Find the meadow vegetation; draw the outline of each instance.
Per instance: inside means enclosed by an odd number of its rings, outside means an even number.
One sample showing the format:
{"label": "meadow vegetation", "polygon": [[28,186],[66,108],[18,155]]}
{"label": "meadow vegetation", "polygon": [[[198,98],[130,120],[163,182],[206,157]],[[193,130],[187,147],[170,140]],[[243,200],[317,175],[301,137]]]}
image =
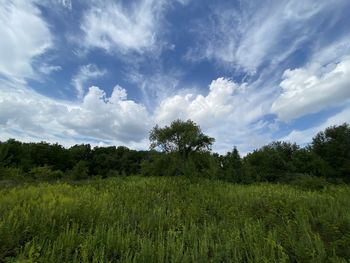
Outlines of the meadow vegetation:
{"label": "meadow vegetation", "polygon": [[241,185],[204,179],[180,177],[151,177],[131,176],[87,181],[76,184],[59,183],[3,187],[0,192],[0,262],[348,262],[350,258],[350,186],[329,186],[320,191],[306,191],[294,186],[274,184],[263,184]]}

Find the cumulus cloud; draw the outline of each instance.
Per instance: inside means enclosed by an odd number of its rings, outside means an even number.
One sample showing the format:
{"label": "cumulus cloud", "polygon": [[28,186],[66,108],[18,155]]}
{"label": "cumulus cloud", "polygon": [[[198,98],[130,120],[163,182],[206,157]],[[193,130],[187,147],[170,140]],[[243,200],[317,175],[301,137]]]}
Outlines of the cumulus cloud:
{"label": "cumulus cloud", "polygon": [[200,121],[201,123],[215,120],[216,118],[224,116],[232,112],[235,106],[233,94],[238,90],[238,86],[230,80],[222,78],[219,78],[211,83],[209,87],[209,93],[207,96],[199,95],[195,96],[191,94],[176,95],[168,98],[161,102],[160,107],[157,109],[156,118],[159,123],[167,123],[173,120],[177,117],[184,119],[192,117],[196,121]]}
{"label": "cumulus cloud", "polygon": [[103,69],[99,69],[96,65],[92,64],[86,64],[88,65],[81,66],[78,71],[76,75],[73,76],[72,80],[72,84],[77,92],[78,98],[82,98],[84,94],[85,90],[83,89],[88,85],[87,81],[95,79],[104,76],[107,72],[107,71]]}
{"label": "cumulus cloud", "polygon": [[315,113],[329,106],[332,106],[344,103],[350,99],[350,58],[346,58],[337,64],[326,65],[326,66],[315,71],[309,68],[300,68],[292,70],[285,70],[283,77],[283,81],[279,84],[282,90],[281,94],[273,104],[272,107],[272,111],[278,115],[279,119],[284,121],[288,121],[310,113]]}
{"label": "cumulus cloud", "polygon": [[141,143],[143,146],[146,135],[150,128],[150,122],[148,114],[144,107],[132,101],[127,99],[127,93],[123,88],[116,86],[111,96],[107,97],[104,91],[96,87],[91,87],[81,102],[74,103],[65,101],[61,101],[48,98],[28,89],[27,87],[22,87],[10,88],[1,86],[0,91],[0,127],[2,140],[12,137],[30,139],[34,140],[39,137],[42,140],[78,143],[79,141],[90,142],[104,142],[118,144],[137,146]]}
{"label": "cumulus cloud", "polygon": [[30,1],[2,1],[0,3],[0,33],[1,37],[0,46],[0,74],[10,78],[21,80],[24,78],[31,78],[35,76],[35,69],[33,69],[32,64],[35,58],[43,54],[53,45],[51,35],[48,26],[44,20],[42,19],[40,10]]}
{"label": "cumulus cloud", "polygon": [[210,83],[208,95],[204,96],[200,94],[197,95],[189,93],[172,96],[162,101],[155,112],[155,122],[161,124],[168,124],[173,120],[178,118],[183,119],[192,119],[217,140],[214,149],[221,151],[231,150],[234,145],[239,146],[239,149],[245,152],[252,148],[258,147],[267,142],[270,137],[263,129],[268,129],[268,123],[258,119],[267,114],[268,106],[263,100],[264,96],[260,93],[252,90],[244,84],[239,85],[229,79],[223,78],[218,78]]}
{"label": "cumulus cloud", "polygon": [[160,105],[156,111],[156,120],[160,123],[167,123],[177,117],[184,118],[184,119],[189,118],[199,122],[206,127],[209,127],[218,122],[222,122],[224,119],[229,120],[233,120],[241,122],[249,122],[261,115],[263,109],[257,106],[255,112],[247,111],[243,118],[235,113],[243,111],[254,104],[256,97],[250,97],[250,101],[247,100],[246,88],[246,84],[239,85],[229,79],[223,78],[219,78],[212,81],[209,87],[209,93],[205,96],[201,95],[188,94],[177,95],[167,98],[160,103]]}
{"label": "cumulus cloud", "polygon": [[84,97],[83,101],[80,107],[72,108],[69,112],[69,118],[63,117],[60,122],[66,127],[73,130],[79,134],[85,134],[85,135],[108,140],[113,140],[117,138],[120,141],[126,142],[133,141],[138,141],[144,138],[146,132],[148,132],[150,124],[148,114],[145,108],[131,100],[127,100],[127,94],[125,90],[119,86],[116,86],[113,91],[111,97],[106,97],[106,93],[97,87],[90,87],[88,92]]}
{"label": "cumulus cloud", "polygon": [[82,142],[124,145],[137,148],[148,148],[148,132],[156,123],[163,125],[168,124],[176,118],[191,119],[198,123],[205,132],[216,138],[215,150],[222,152],[231,150],[234,144],[244,153],[267,142],[270,138],[267,132],[261,132],[268,127],[268,123],[260,120],[261,116],[265,114],[266,110],[260,100],[261,96],[246,96],[251,93],[245,84],[239,85],[229,79],[219,78],[211,82],[207,95],[185,93],[172,96],[163,100],[153,114],[149,113],[143,105],[128,99],[126,90],[117,85],[109,98],[101,88],[92,86],[84,96],[82,100],[77,102],[71,102],[52,99],[39,94],[25,87],[12,87],[3,83],[0,86],[0,121],[1,141],[13,137],[27,141],[46,140],[52,142],[58,141],[70,145],[75,143]]}

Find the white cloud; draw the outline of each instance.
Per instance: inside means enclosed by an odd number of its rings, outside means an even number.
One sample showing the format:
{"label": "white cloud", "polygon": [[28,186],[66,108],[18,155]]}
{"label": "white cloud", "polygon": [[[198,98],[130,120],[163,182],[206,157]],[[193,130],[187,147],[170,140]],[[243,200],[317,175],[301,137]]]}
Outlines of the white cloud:
{"label": "white cloud", "polygon": [[48,98],[28,89],[27,87],[20,87],[12,88],[8,86],[1,85],[0,90],[0,139],[4,140],[11,137],[22,138],[26,140],[45,140],[53,142],[57,141],[66,145],[71,143],[84,142],[103,142],[111,144],[120,144],[134,147],[145,146],[145,138],[150,128],[150,119],[146,110],[143,106],[127,99],[126,91],[120,87],[116,86],[111,96],[107,97],[104,91],[96,87],[91,87],[81,102],[74,103],[65,101],[61,101]]}
{"label": "white cloud", "polygon": [[209,92],[206,96],[190,94],[175,95],[166,99],[161,102],[155,113],[155,123],[163,125],[168,124],[173,120],[178,118],[186,120],[190,119],[196,122],[207,132],[212,136],[216,138],[216,141],[214,149],[223,152],[231,149],[235,144],[242,152],[246,152],[252,148],[260,146],[267,142],[270,137],[264,130],[268,129],[268,123],[260,120],[259,119],[267,113],[269,106],[265,101],[266,94],[259,93],[244,84],[238,85],[231,80],[223,78],[219,78],[211,82],[209,88]]}
{"label": "white cloud", "polygon": [[309,60],[307,67],[312,71],[320,71],[320,74],[329,71],[330,67],[334,67],[333,65],[340,62],[346,58],[350,53],[350,34],[345,34],[345,35],[333,40],[332,42],[326,45],[319,44],[313,51]]}
{"label": "white cloud", "polygon": [[171,96],[175,93],[179,93],[186,88],[182,86],[180,91],[179,88],[179,81],[183,75],[183,73],[179,71],[167,72],[157,69],[155,69],[153,74],[148,76],[140,73],[138,69],[131,68],[127,70],[128,74],[127,79],[134,84],[141,90],[142,94],[142,100],[146,107],[152,112],[156,106],[157,107],[160,102]]}
{"label": "white cloud", "polygon": [[255,74],[258,68],[265,63],[275,65],[283,61],[303,44],[307,40],[315,38],[319,39],[319,29],[327,14],[333,15],[333,10],[342,8],[349,3],[345,0],[328,1],[324,0],[315,2],[311,0],[299,1],[280,0],[278,1],[239,1],[239,5],[232,8],[223,7],[219,5],[214,8],[213,12],[209,18],[196,24],[195,32],[197,32],[199,39],[197,47],[190,49],[186,57],[191,60],[204,59],[210,59],[231,67],[235,67],[251,74]]}
{"label": "white cloud", "polygon": [[19,1],[21,0],[10,1],[0,0],[0,33],[1,37],[0,46],[0,73],[9,78],[20,80],[24,78],[34,78],[36,73],[32,65],[34,59],[43,54],[53,45],[51,35],[48,26],[42,18],[40,10],[30,1]]}
{"label": "white cloud", "polygon": [[207,96],[186,93],[178,94],[163,100],[153,115],[149,114],[144,106],[128,99],[126,90],[119,86],[115,87],[110,97],[107,97],[104,91],[96,87],[91,87],[81,101],[71,102],[52,99],[39,94],[29,89],[25,86],[12,86],[0,81],[0,139],[4,140],[13,137],[27,141],[36,141],[45,140],[51,142],[59,142],[67,146],[81,142],[96,144],[100,143],[120,145],[120,144],[139,149],[148,149],[148,140],[147,135],[150,129],[157,123],[161,125],[168,124],[176,118],[191,119],[200,125],[206,133],[216,138],[214,150],[224,152],[232,149],[235,144],[244,154],[254,147],[259,147],[270,140],[270,135],[264,130],[269,129],[269,123],[260,120],[268,108],[261,100],[261,94],[257,95],[244,85],[238,85],[229,79],[219,78],[210,84]]}
{"label": "white cloud", "polygon": [[87,48],[100,48],[111,53],[124,53],[135,52],[141,54],[148,51],[156,53],[161,51],[164,47],[169,49],[173,48],[173,44],[163,41],[163,36],[167,23],[164,17],[165,11],[172,7],[175,2],[185,6],[191,0],[146,0],[130,1],[127,5],[121,1],[101,0],[93,3],[83,16],[82,22],[80,27],[84,34],[83,41],[83,45]]}
{"label": "white cloud", "polygon": [[315,113],[329,106],[332,106],[344,103],[350,99],[350,58],[345,58],[337,64],[326,65],[325,67],[314,70],[307,68],[301,68],[285,71],[283,76],[284,80],[279,84],[282,89],[282,93],[272,105],[272,111],[278,115],[279,119],[286,121],[297,118],[310,113]]}
{"label": "white cloud", "polygon": [[[159,107],[156,111],[156,121],[160,123],[168,123],[178,116],[182,118],[190,118],[200,123],[205,127],[210,127],[217,123],[221,123],[225,119],[237,122],[248,123],[255,120],[262,115],[264,111],[262,107],[255,105],[258,96],[249,96],[245,84],[238,85],[229,79],[219,78],[212,81],[209,87],[209,92],[207,96],[190,94],[177,95],[167,98],[161,102]],[[249,108],[253,108],[253,104],[255,109],[253,111],[247,110],[244,116],[237,114],[244,111]]]}
{"label": "white cloud", "polygon": [[92,84],[86,83],[90,80],[91,80],[104,76],[107,72],[106,70],[102,70],[97,67],[97,66],[93,64],[89,64],[83,66],[79,68],[79,70],[76,75],[72,77],[72,83],[77,92],[78,98],[82,98],[85,92],[84,87],[85,87]]}
{"label": "white cloud", "polygon": [[111,97],[107,98],[104,91],[96,87],[90,87],[89,91],[84,97],[82,104],[77,108],[72,108],[69,112],[69,118],[64,117],[60,122],[67,128],[72,129],[79,134],[84,134],[88,136],[110,140],[119,139],[117,140],[126,142],[131,141],[138,141],[144,138],[149,129],[150,124],[148,114],[146,110],[143,106],[138,104],[133,101],[125,99],[127,95],[125,90],[118,86],[116,86],[113,91]]}
{"label": "white cloud", "polygon": [[61,0],[63,6],[68,9],[71,10],[72,10],[72,1],[70,0]]}
{"label": "white cloud", "polygon": [[140,53],[153,48],[158,36],[158,30],[161,24],[160,21],[165,1],[143,0],[138,3],[135,3],[129,8],[124,7],[121,3],[116,3],[112,1],[99,1],[94,5],[85,13],[81,27],[85,35],[83,42],[87,47],[95,47],[104,49],[109,52],[114,52],[119,51],[123,53],[130,51],[135,51]]}
{"label": "white cloud", "polygon": [[43,73],[41,74],[48,75],[52,73],[52,72],[56,72],[62,70],[62,67],[60,66],[51,65],[44,63],[37,68],[38,72]]}

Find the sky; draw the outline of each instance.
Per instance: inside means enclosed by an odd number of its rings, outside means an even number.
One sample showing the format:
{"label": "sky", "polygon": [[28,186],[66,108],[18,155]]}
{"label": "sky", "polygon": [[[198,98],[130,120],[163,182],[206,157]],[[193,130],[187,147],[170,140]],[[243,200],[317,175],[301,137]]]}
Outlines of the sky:
{"label": "sky", "polygon": [[59,143],[67,147],[87,142],[94,146],[123,145],[133,149],[149,149],[149,131],[157,124],[161,126],[168,125],[175,119],[192,120],[200,126],[204,133],[215,138],[213,150],[220,153],[230,151],[235,146],[244,154],[278,139],[307,145],[315,134],[329,126],[350,122],[350,0],[165,0],[0,0],[0,141],[12,138],[22,141]]}

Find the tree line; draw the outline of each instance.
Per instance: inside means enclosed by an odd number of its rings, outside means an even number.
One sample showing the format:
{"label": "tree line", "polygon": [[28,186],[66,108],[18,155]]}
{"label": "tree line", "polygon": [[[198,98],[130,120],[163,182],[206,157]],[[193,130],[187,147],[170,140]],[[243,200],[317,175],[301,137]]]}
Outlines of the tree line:
{"label": "tree line", "polygon": [[175,120],[168,126],[163,127],[155,126],[150,133],[150,149],[146,151],[136,151],[123,146],[97,147],[92,148],[89,144],[75,145],[67,149],[58,144],[40,143],[25,143],[10,139],[4,142],[0,142],[0,179],[40,179],[53,180],[66,178],[73,180],[85,179],[96,176],[105,177],[139,174],[147,176],[180,176],[203,177],[228,181],[236,183],[271,182],[282,182],[287,183],[302,178],[321,178],[330,182],[350,182],[350,126],[345,123],[341,125],[329,127],[315,135],[310,144],[305,147],[301,147],[294,143],[276,141],[257,149],[242,158],[235,147],[229,152],[223,155],[211,152],[211,147],[215,139],[205,135],[197,124],[190,120],[185,121]]}

